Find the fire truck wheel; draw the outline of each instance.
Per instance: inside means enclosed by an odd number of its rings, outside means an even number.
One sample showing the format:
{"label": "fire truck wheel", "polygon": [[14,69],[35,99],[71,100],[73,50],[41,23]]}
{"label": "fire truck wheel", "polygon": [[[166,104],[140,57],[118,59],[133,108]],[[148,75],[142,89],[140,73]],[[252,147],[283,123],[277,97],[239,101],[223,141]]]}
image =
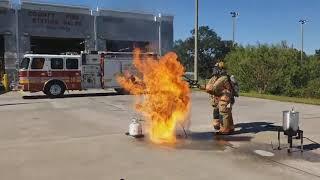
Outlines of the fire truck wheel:
{"label": "fire truck wheel", "polygon": [[115,88],[115,91],[119,94],[124,95],[126,95],[131,94],[129,92],[122,88]]}
{"label": "fire truck wheel", "polygon": [[52,81],[50,82],[46,85],[44,90],[45,94],[47,94],[49,97],[54,98],[60,97],[63,96],[63,95],[65,91],[65,86],[62,82],[58,81]]}

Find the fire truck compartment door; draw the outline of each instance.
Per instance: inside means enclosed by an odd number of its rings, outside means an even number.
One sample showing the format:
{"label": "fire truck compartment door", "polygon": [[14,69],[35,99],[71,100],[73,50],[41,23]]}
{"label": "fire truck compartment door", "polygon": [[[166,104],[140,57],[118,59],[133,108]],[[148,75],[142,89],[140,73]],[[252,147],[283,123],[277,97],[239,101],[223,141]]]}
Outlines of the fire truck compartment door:
{"label": "fire truck compartment door", "polygon": [[107,60],[109,61],[105,61],[104,66],[104,87],[107,88],[116,88],[120,87],[120,86],[117,81],[117,76],[121,74],[121,61],[115,60]]}
{"label": "fire truck compartment door", "polygon": [[132,60],[125,60],[123,61],[122,61],[121,65],[121,69],[122,73],[127,72],[128,72],[133,75],[136,75],[137,74],[136,70],[133,65],[132,62],[133,64]]}

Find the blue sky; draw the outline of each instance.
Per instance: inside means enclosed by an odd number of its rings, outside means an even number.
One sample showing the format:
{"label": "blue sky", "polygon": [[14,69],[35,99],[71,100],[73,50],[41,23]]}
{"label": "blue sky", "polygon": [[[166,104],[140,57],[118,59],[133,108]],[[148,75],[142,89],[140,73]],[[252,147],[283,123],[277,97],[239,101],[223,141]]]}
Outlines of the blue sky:
{"label": "blue sky", "polygon": [[[228,40],[232,39],[232,23],[230,11],[237,11],[241,14],[237,20],[236,42],[243,44],[270,43],[277,43],[282,40],[286,40],[296,48],[300,48],[300,25],[297,21],[301,18],[307,18],[310,22],[305,25],[305,51],[309,54],[313,54],[315,49],[320,49],[320,0],[230,0],[199,0],[199,25],[207,25],[214,29],[222,38]],[[150,12],[156,14],[160,12],[163,13],[174,15],[174,39],[184,39],[190,35],[190,31],[194,26],[194,0],[99,0],[98,5],[107,9],[126,10],[134,10]],[[69,4],[84,5],[92,7],[96,6],[98,0],[45,0],[51,2]]]}

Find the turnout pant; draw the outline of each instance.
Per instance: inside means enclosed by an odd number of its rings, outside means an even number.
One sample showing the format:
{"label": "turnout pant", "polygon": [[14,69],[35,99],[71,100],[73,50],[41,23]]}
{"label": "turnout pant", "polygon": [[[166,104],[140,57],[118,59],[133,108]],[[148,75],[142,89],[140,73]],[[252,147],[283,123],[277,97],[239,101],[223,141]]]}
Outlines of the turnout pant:
{"label": "turnout pant", "polygon": [[219,113],[222,117],[222,124],[223,128],[228,130],[233,129],[234,129],[234,126],[232,114],[232,107],[229,101],[226,101],[220,100],[218,105],[219,109]]}

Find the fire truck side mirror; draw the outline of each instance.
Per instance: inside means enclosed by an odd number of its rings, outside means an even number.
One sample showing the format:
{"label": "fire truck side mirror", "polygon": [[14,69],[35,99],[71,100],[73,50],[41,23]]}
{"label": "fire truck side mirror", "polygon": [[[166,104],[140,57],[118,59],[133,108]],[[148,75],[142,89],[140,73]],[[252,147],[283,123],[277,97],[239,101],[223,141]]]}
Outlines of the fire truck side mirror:
{"label": "fire truck side mirror", "polygon": [[86,54],[83,53],[81,57],[82,57],[82,65],[86,65],[87,64],[86,59]]}

